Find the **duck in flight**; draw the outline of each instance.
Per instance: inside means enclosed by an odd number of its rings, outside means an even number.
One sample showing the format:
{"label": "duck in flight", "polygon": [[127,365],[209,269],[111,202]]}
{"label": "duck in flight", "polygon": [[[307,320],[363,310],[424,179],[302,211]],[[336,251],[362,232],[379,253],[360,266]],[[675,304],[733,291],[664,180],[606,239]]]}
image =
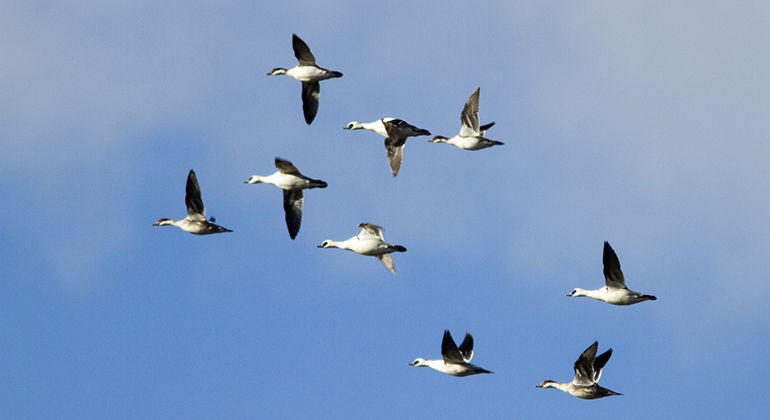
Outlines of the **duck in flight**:
{"label": "duck in flight", "polygon": [[474,343],[471,333],[467,332],[460,346],[458,348],[449,331],[445,330],[443,335],[441,351],[442,355],[442,360],[427,360],[422,358],[418,358],[409,363],[411,366],[428,367],[449,375],[460,377],[483,373],[494,373],[469,362],[473,359],[473,347]]}
{"label": "duck in flight", "polygon": [[349,239],[340,242],[332,240],[325,240],[317,248],[336,248],[349,250],[362,255],[373,256],[377,257],[392,273],[396,272],[392,258],[389,254],[395,252],[406,252],[407,250],[404,246],[398,245],[393,245],[385,242],[382,233],[382,227],[367,223],[362,223],[357,226],[361,229],[359,234]]}
{"label": "duck in flight", "polygon": [[576,288],[570,292],[567,296],[588,297],[606,302],[615,305],[629,305],[649,300],[657,300],[655,296],[638,293],[627,288],[625,282],[623,273],[621,269],[619,260],[615,252],[607,241],[605,241],[603,252],[603,269],[605,280],[605,287],[594,290],[589,290]]}
{"label": "duck in flight", "polygon": [[430,135],[431,133],[427,130],[418,128],[400,119],[390,117],[386,117],[369,123],[361,123],[354,120],[342,128],[350,130],[366,129],[372,131],[386,138],[384,142],[388,161],[393,176],[395,177],[399,172],[402,160],[403,151],[407,138],[413,136]]}
{"label": "duck in flight", "polygon": [[479,117],[478,113],[480,88],[477,88],[470,96],[463,108],[460,116],[461,122],[461,128],[459,134],[453,137],[449,138],[441,136],[434,136],[429,142],[437,143],[444,142],[465,150],[478,150],[498,145],[503,145],[503,142],[488,139],[484,137],[486,131],[494,125],[494,122],[484,125],[479,126]]}
{"label": "duck in flight", "polygon": [[275,68],[266,75],[287,75],[301,82],[302,84],[302,93],[303,111],[305,120],[308,125],[312,123],[317,113],[319,104],[320,92],[320,81],[332,78],[338,78],[344,75],[337,71],[328,70],[317,66],[316,61],[307,44],[294,33],[292,36],[292,44],[295,56],[298,61],[298,65],[290,69],[280,68]]}
{"label": "duck in flight", "polygon": [[572,381],[564,383],[546,380],[537,385],[538,388],[553,388],[558,389],[576,397],[584,399],[595,399],[622,394],[610,390],[600,386],[598,384],[603,368],[610,358],[612,354],[612,348],[596,357],[599,342],[595,342],[584,351],[573,365],[575,374]]}
{"label": "duck in flight", "polygon": [[232,231],[221,226],[214,224],[215,219],[213,217],[208,221],[205,216],[205,208],[201,196],[200,187],[195,172],[191,169],[189,172],[186,184],[186,192],[185,201],[187,209],[187,216],[179,220],[175,220],[164,218],[160,219],[153,224],[153,226],[165,226],[169,225],[178,227],[187,232],[198,235],[202,235]]}
{"label": "duck in flight", "polygon": [[267,176],[262,176],[254,175],[248,178],[244,183],[251,184],[264,183],[271,184],[283,190],[283,204],[286,223],[289,233],[291,239],[295,239],[299,231],[302,219],[302,209],[304,200],[302,190],[313,188],[327,188],[327,183],[321,180],[312,179],[301,174],[297,168],[290,162],[276,157],[275,164],[277,171],[271,175]]}

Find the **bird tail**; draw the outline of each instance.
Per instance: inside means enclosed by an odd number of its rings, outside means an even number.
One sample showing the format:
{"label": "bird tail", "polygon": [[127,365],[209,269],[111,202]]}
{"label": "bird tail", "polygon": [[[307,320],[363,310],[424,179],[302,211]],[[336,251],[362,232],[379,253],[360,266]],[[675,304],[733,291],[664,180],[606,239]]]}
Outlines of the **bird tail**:
{"label": "bird tail", "polygon": [[319,180],[312,180],[310,184],[310,188],[326,188],[328,185],[325,181]]}
{"label": "bird tail", "polygon": [[394,252],[406,252],[407,250],[404,246],[398,245],[392,245],[392,247],[394,250]]}
{"label": "bird tail", "polygon": [[645,300],[657,300],[656,296],[650,295],[643,295],[639,297]]}

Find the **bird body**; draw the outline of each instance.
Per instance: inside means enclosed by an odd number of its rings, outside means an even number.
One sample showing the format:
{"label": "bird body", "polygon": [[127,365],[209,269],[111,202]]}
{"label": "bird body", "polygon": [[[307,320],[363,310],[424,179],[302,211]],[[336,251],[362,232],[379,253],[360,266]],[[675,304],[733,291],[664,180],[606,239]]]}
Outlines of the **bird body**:
{"label": "bird body", "polygon": [[361,230],[359,234],[344,241],[325,240],[317,248],[337,248],[351,251],[363,255],[376,257],[393,273],[395,273],[395,268],[390,253],[397,252],[406,252],[406,248],[400,245],[394,245],[385,242],[382,233],[382,227],[367,223],[362,223],[358,225]]}
{"label": "bird body", "polygon": [[302,83],[302,90],[303,112],[306,123],[311,124],[317,113],[319,104],[320,92],[320,81],[344,76],[339,71],[328,70],[317,66],[315,58],[306,43],[295,34],[292,34],[292,44],[295,56],[298,62],[297,66],[289,69],[279,67],[274,69],[267,73],[267,75],[287,75]]}
{"label": "bird body", "polygon": [[352,121],[342,128],[351,130],[366,129],[374,132],[386,138],[384,142],[388,162],[393,176],[397,175],[400,169],[404,148],[408,137],[432,134],[427,130],[416,127],[403,120],[390,117],[386,117],[369,123],[361,123],[356,121]]}
{"label": "bird body", "polygon": [[341,77],[341,73],[321,68],[314,65],[299,65],[289,69],[279,68],[274,69],[267,75],[287,75],[301,82],[316,82],[332,78]]}
{"label": "bird body", "polygon": [[326,182],[309,178],[299,174],[289,174],[279,171],[267,176],[262,176],[254,175],[244,182],[250,184],[264,183],[273,185],[284,190],[298,190],[312,188],[324,188],[327,186]]}
{"label": "bird body", "polygon": [[283,190],[283,205],[285,213],[285,218],[290,237],[294,240],[300,229],[302,218],[302,210],[304,199],[302,190],[312,188],[326,188],[327,184],[325,181],[312,179],[301,174],[291,162],[275,157],[275,165],[278,170],[273,174],[266,176],[253,175],[243,183],[251,184],[264,183],[273,185]]}
{"label": "bird body", "polygon": [[471,334],[467,332],[459,348],[454,341],[449,331],[445,330],[442,341],[442,360],[427,360],[422,358],[418,358],[408,364],[412,366],[423,367],[429,367],[440,372],[450,375],[460,377],[483,373],[494,373],[469,362],[473,359],[473,338]]}
{"label": "bird body", "polygon": [[448,143],[464,150],[479,150],[497,145],[502,145],[505,143],[485,138],[484,136],[487,130],[495,124],[494,122],[484,125],[479,125],[479,117],[478,113],[480,88],[477,88],[471,95],[464,106],[460,116],[461,122],[461,127],[460,131],[456,136],[449,138],[442,136],[435,136],[428,142],[439,143]]}
{"label": "bird body", "polygon": [[186,185],[186,192],[185,201],[187,209],[187,216],[181,220],[176,220],[165,218],[160,219],[153,224],[153,226],[175,226],[191,234],[202,235],[232,231],[223,227],[213,223],[214,219],[207,220],[205,216],[205,207],[201,198],[201,193],[199,184],[195,172],[191,169],[188,174]]}
{"label": "bird body", "polygon": [[603,259],[605,282],[605,286],[599,289],[591,290],[576,288],[571,291],[567,296],[581,297],[588,297],[616,305],[622,306],[629,305],[649,300],[658,300],[655,296],[643,294],[629,289],[626,287],[624,278],[617,255],[608,242],[604,241]]}
{"label": "bird body", "polygon": [[550,380],[543,381],[535,387],[542,388],[555,388],[574,396],[583,399],[594,399],[621,394],[598,385],[598,382],[601,377],[603,368],[610,358],[612,354],[612,348],[596,357],[598,346],[598,342],[593,342],[579,357],[573,365],[574,376],[571,382],[561,383]]}

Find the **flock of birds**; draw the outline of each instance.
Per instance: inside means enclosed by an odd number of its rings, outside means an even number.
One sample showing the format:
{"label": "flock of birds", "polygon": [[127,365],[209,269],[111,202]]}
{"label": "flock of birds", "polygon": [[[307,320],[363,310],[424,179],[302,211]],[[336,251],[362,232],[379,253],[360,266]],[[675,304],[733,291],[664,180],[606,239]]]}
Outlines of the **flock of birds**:
{"label": "flock of birds", "polygon": [[[282,189],[286,224],[291,240],[297,236],[302,221],[303,189],[327,188],[327,182],[305,176],[289,161],[275,157],[276,172],[266,176],[253,175],[243,182],[248,184],[267,183]],[[292,45],[298,64],[291,69],[275,68],[267,75],[288,75],[302,83],[302,97],[304,120],[310,125],[319,111],[320,81],[344,76],[340,72],[319,68],[307,44],[297,36],[292,35]],[[535,386],[541,388],[555,388],[582,399],[594,399],[621,394],[598,385],[602,370],[613,353],[610,349],[597,356],[598,342],[595,342],[582,352],[573,365],[574,375],[571,381],[562,383],[546,380]],[[605,286],[594,290],[575,288],[567,296],[588,297],[616,305],[630,305],[649,300],[656,300],[655,296],[638,293],[627,288],[617,255],[608,242],[604,242],[603,259]],[[441,347],[442,359],[432,360],[418,358],[408,364],[412,366],[429,367],[445,374],[461,377],[484,373],[494,373],[472,363],[474,340],[468,331],[458,348],[449,331],[445,329]],[[414,126],[400,119],[387,117],[368,123],[351,121],[343,128],[350,130],[367,129],[383,136],[388,161],[393,177],[398,174],[403,157],[403,150],[408,137],[431,135],[429,131]],[[370,223],[359,223],[359,234],[343,241],[325,240],[317,248],[337,248],[376,258],[394,274],[396,270],[390,253],[407,251],[406,247],[385,242],[381,227]],[[435,136],[429,142],[450,144],[465,150],[477,150],[505,144],[483,136],[495,123],[480,125],[478,113],[480,88],[476,88],[460,112],[461,126],[459,133],[453,137]],[[175,226],[192,234],[203,235],[233,231],[216,224],[214,218],[207,219],[199,185],[195,172],[191,169],[187,177],[185,201],[188,215],[180,220],[164,218],[154,222],[154,226]]]}

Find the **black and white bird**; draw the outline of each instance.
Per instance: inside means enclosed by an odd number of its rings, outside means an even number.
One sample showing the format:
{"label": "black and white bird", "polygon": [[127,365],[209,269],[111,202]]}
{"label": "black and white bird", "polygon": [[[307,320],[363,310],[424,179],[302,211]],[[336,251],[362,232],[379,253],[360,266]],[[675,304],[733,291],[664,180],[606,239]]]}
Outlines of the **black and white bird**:
{"label": "black and white bird", "polygon": [[311,124],[316,116],[318,110],[320,94],[320,81],[332,78],[338,78],[344,75],[337,71],[328,70],[317,66],[316,61],[307,44],[294,33],[292,36],[292,44],[295,55],[298,61],[298,65],[290,69],[280,68],[275,68],[266,75],[287,75],[301,82],[302,84],[302,96],[304,117],[307,124]]}
{"label": "black and white bird", "polygon": [[657,300],[655,296],[638,293],[627,288],[617,255],[608,242],[605,241],[603,252],[603,269],[605,280],[605,287],[594,290],[589,290],[576,288],[570,292],[567,296],[588,297],[606,302],[615,305],[629,305],[648,300]]}
{"label": "black and white bird", "polygon": [[285,219],[291,240],[296,237],[299,231],[302,219],[303,195],[303,189],[318,188],[326,188],[327,184],[325,181],[312,179],[301,174],[297,168],[290,162],[276,157],[275,160],[276,172],[268,176],[262,176],[254,175],[248,178],[244,183],[251,184],[264,183],[273,185],[283,190],[283,205],[285,213]]}
{"label": "black and white bird", "polygon": [[596,357],[599,342],[593,342],[579,357],[573,365],[575,374],[572,381],[564,383],[546,380],[535,386],[541,388],[555,388],[579,398],[586,399],[594,399],[622,394],[610,390],[602,387],[598,383],[602,373],[603,368],[610,358],[612,354],[612,348]]}
{"label": "black and white bird", "polygon": [[349,250],[362,255],[374,256],[380,260],[391,272],[395,274],[395,269],[393,261],[389,254],[395,252],[405,252],[408,250],[403,246],[390,244],[385,242],[382,234],[382,227],[368,223],[362,223],[357,226],[361,229],[359,234],[351,238],[344,241],[325,240],[317,248],[336,248]]}
{"label": "black and white bird", "polygon": [[369,123],[364,123],[352,121],[342,128],[350,130],[366,129],[386,137],[384,142],[388,161],[392,174],[395,177],[399,172],[402,160],[404,146],[407,138],[413,136],[430,135],[431,133],[425,129],[418,128],[400,119],[390,117],[386,117]]}
{"label": "black and white bird", "polygon": [[164,218],[160,219],[153,224],[153,226],[165,226],[169,225],[178,227],[187,232],[198,235],[202,235],[232,231],[221,226],[214,224],[213,216],[210,221],[206,219],[204,203],[201,198],[201,190],[195,172],[191,169],[188,174],[186,185],[186,191],[185,202],[187,209],[187,216],[179,220],[175,220]]}
{"label": "black and white bird", "polygon": [[461,123],[461,128],[459,134],[453,137],[449,138],[441,136],[434,136],[429,142],[437,143],[441,142],[450,144],[465,150],[478,150],[498,145],[503,145],[503,142],[488,139],[484,137],[486,131],[494,125],[494,122],[484,125],[479,126],[479,117],[478,113],[480,88],[477,88],[470,96],[463,108],[460,115]]}
{"label": "black and white bird", "polygon": [[459,348],[453,339],[449,330],[445,330],[443,335],[441,351],[442,355],[442,360],[427,360],[422,358],[418,358],[409,363],[411,366],[428,367],[449,375],[461,377],[483,373],[494,373],[471,363],[473,356],[473,348],[474,342],[471,333],[467,332]]}

